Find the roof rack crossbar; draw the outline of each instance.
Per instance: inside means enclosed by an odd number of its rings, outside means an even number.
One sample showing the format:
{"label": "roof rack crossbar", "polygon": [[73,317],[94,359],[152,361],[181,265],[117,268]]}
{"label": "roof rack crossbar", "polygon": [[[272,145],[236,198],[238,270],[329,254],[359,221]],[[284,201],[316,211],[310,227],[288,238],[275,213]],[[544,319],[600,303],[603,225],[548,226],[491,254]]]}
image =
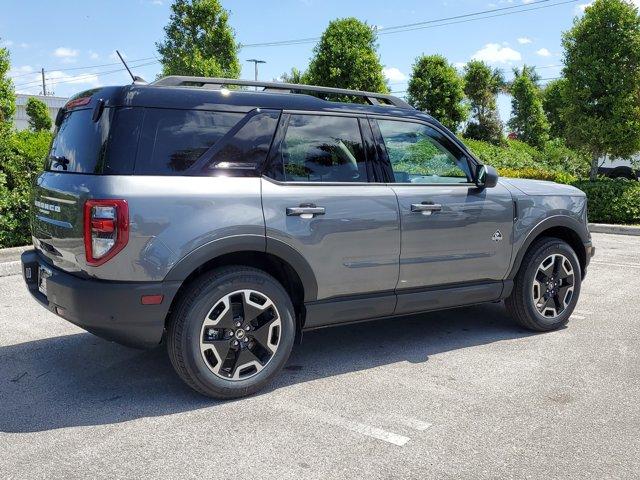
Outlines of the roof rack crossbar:
{"label": "roof rack crossbar", "polygon": [[380,105],[389,104],[401,108],[414,109],[407,102],[395,96],[387,94],[329,87],[296,84],[276,82],[268,82],[236,79],[205,77],[183,76],[167,76],[150,83],[154,86],[173,87],[185,86],[190,87],[202,87],[212,89],[220,89],[227,86],[239,86],[262,87],[264,92],[293,93],[306,93],[304,92],[325,94],[355,96],[364,98],[370,105]]}

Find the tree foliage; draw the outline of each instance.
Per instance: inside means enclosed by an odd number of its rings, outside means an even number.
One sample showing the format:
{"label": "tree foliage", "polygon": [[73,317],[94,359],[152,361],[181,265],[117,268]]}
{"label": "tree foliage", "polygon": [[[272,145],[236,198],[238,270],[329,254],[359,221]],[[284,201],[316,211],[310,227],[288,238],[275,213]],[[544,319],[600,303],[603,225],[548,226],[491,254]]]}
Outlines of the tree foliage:
{"label": "tree foliage", "polygon": [[171,5],[172,12],[169,22],[165,27],[165,37],[163,42],[155,44],[161,57],[162,75],[183,75],[238,78],[241,70],[238,55],[239,46],[235,39],[233,30],[228,24],[229,12],[223,8],[218,0],[177,0]]}
{"label": "tree foliage", "polygon": [[8,75],[10,68],[10,55],[8,49],[0,46],[0,123],[11,121],[15,112],[15,95],[12,82]]}
{"label": "tree foliage", "polygon": [[281,75],[277,81],[280,81],[286,83],[301,84],[305,84],[305,72],[293,67],[290,72],[286,72]]}
{"label": "tree foliage", "polygon": [[547,84],[542,93],[543,108],[547,117],[550,127],[550,137],[554,139],[564,139],[566,134],[566,127],[564,110],[566,106],[566,96],[565,92],[566,86],[566,79],[561,78],[552,81]]}
{"label": "tree foliage", "polygon": [[35,131],[50,130],[52,126],[52,122],[47,105],[42,101],[34,97],[30,97],[27,101],[26,108],[26,112],[29,119],[28,122],[31,129]]}
{"label": "tree foliage", "polygon": [[497,95],[503,90],[505,83],[502,72],[498,69],[492,69],[482,61],[474,60],[467,63],[464,69],[464,91],[470,103],[471,111],[471,118],[465,131],[465,137],[497,144],[502,141],[502,123],[499,117],[497,106]]}
{"label": "tree foliage", "polygon": [[549,138],[549,125],[543,108],[541,91],[537,83],[538,77],[534,69],[525,65],[521,70],[514,69],[515,77],[511,84],[510,89],[512,97],[512,116],[508,123],[509,126],[519,139],[533,146],[542,147]]}
{"label": "tree foliage", "polygon": [[446,58],[440,55],[423,56],[416,59],[408,86],[408,102],[416,108],[426,112],[438,120],[445,126],[454,132],[458,130],[459,125],[467,118],[468,108],[464,101],[464,83],[454,66],[449,63]]}
{"label": "tree foliage", "polygon": [[388,91],[377,49],[377,36],[375,30],[369,25],[351,17],[332,21],[323,33],[319,42],[314,48],[306,79],[310,84],[340,88],[354,89],[384,93]]}
{"label": "tree foliage", "polygon": [[637,8],[625,0],[595,0],[591,6],[587,7],[583,16],[575,20],[572,28],[563,35],[566,88],[566,118],[571,120],[566,123],[567,140],[571,145],[586,150],[591,156],[591,178],[596,179],[599,158],[606,154],[615,157],[628,157],[640,150],[640,19]]}

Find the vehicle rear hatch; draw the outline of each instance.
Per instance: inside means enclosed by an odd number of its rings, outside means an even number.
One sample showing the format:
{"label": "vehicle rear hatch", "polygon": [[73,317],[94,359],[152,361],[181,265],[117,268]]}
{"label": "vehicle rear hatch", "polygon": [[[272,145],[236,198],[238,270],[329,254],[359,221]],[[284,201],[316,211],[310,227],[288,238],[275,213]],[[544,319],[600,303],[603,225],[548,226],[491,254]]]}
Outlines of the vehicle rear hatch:
{"label": "vehicle rear hatch", "polygon": [[44,171],[37,179],[33,189],[32,220],[33,245],[57,267],[73,273],[87,271],[84,240],[84,206],[87,199],[100,197],[105,175],[132,173],[140,122],[141,110],[128,107],[124,108],[117,107],[117,99],[123,87],[89,90],[73,97],[56,117],[56,130]]}

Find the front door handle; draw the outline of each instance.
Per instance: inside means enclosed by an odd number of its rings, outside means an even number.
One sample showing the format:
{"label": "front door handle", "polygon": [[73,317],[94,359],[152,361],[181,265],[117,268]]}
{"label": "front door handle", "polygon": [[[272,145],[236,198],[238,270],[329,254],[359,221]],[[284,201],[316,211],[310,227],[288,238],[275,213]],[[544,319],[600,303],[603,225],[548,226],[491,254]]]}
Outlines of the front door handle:
{"label": "front door handle", "polygon": [[417,204],[411,204],[411,212],[417,213],[421,213],[425,215],[430,215],[434,212],[438,212],[442,210],[442,205],[428,202],[424,202]]}
{"label": "front door handle", "polygon": [[325,207],[319,207],[314,204],[301,204],[300,206],[294,207],[287,207],[286,212],[287,216],[299,216],[302,218],[312,218],[317,215],[325,215]]}

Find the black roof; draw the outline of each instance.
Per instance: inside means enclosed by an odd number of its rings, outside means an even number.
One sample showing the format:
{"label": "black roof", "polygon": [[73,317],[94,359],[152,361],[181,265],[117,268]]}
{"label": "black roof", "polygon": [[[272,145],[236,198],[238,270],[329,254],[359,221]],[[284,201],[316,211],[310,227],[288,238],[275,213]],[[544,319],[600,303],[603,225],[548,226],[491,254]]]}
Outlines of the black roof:
{"label": "black roof", "polygon": [[83,107],[90,107],[102,98],[106,106],[134,106],[156,108],[195,109],[226,111],[247,112],[257,108],[285,110],[292,110],[384,115],[413,118],[435,122],[433,118],[427,114],[409,107],[405,108],[393,105],[370,105],[330,101],[308,94],[282,92],[274,90],[264,91],[213,89],[185,86],[134,85],[103,87],[82,92],[74,96],[71,100],[91,95],[91,103]]}

